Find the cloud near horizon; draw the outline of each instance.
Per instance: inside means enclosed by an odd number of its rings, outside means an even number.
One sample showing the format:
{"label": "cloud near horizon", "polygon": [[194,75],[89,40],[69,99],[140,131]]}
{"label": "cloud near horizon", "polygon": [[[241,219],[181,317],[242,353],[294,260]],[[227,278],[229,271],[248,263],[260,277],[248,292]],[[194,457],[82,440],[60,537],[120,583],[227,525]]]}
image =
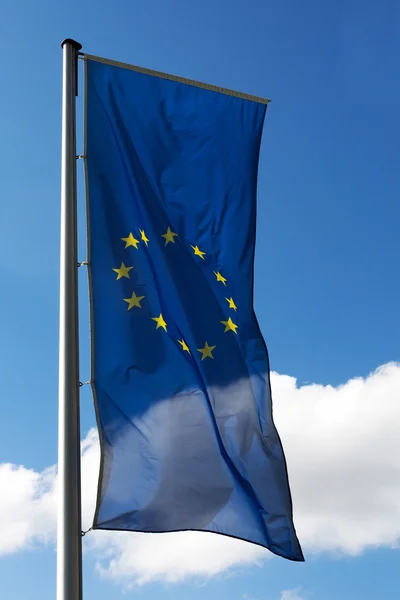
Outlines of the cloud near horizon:
{"label": "cloud near horizon", "polygon": [[[282,591],[280,596],[280,600],[305,600],[305,598],[304,597],[300,595],[300,588],[294,588],[296,589],[284,590]],[[243,600],[262,600],[249,595],[246,593],[242,596]]]}
{"label": "cloud near horizon", "polygon": [[[396,547],[400,539],[400,374],[400,363],[388,363],[365,378],[355,378],[338,387],[311,384],[298,387],[295,377],[271,373],[275,421],[283,443],[288,465],[294,508],[295,525],[306,556],[320,553],[357,555],[368,549],[381,546]],[[254,545],[212,534],[188,532],[157,535],[94,531],[85,537],[84,550],[86,555],[94,560],[99,575],[112,579],[126,587],[145,584],[151,581],[179,582],[189,577],[208,578],[240,566],[260,564],[273,555]],[[26,467],[3,463],[0,467],[0,489],[5,491],[0,498],[0,556],[55,542],[57,482],[55,466],[40,473]],[[92,521],[98,477],[99,451],[97,432],[91,429],[82,443],[82,497],[83,527],[88,530]],[[282,600],[299,599],[297,591],[282,592]]]}
{"label": "cloud near horizon", "polygon": [[281,596],[280,600],[305,600],[303,596],[301,595],[300,594],[300,588],[296,588],[296,589],[289,590],[285,590],[281,592]]}

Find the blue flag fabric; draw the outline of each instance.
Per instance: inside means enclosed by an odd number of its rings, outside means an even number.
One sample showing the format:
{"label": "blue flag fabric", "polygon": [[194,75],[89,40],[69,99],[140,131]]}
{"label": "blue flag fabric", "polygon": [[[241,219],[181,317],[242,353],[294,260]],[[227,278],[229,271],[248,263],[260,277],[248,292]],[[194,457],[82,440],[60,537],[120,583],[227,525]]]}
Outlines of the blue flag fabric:
{"label": "blue flag fabric", "polygon": [[102,450],[98,500],[93,528],[147,532],[194,530],[214,532],[250,541],[292,560],[304,560],[292,521],[292,507],[284,453],[273,422],[267,351],[253,309],[253,273],[256,215],[256,187],[259,151],[265,112],[265,104],[94,60],[87,60],[87,164],[89,211],[94,393]]}

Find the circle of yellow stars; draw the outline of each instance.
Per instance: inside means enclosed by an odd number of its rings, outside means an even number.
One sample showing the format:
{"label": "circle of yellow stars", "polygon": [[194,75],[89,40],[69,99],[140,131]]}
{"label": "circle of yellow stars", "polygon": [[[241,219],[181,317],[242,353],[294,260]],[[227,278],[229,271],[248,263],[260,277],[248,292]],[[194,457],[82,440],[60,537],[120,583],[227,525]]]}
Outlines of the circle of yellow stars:
{"label": "circle of yellow stars", "polygon": [[[128,236],[120,239],[125,243],[125,249],[132,247],[138,250],[141,242],[147,247],[150,241],[143,229],[139,229],[140,239],[136,239],[133,233],[129,232]],[[131,298],[122,298],[128,304],[127,309],[128,311],[134,308],[142,308],[141,302],[145,299],[145,296],[138,296],[133,290]],[[130,271],[135,267],[131,266],[126,266],[123,261],[120,267],[111,269],[117,274],[116,281],[125,278],[130,279]],[[204,347],[196,349],[201,355],[201,362],[207,358],[214,359],[213,353],[217,346],[210,346],[206,340]],[[178,234],[171,230],[170,225],[166,232],[160,236],[165,240],[164,247],[171,243],[175,245]],[[230,316],[226,321],[220,321],[224,328],[224,333],[232,332],[237,335],[238,325],[234,323]],[[162,329],[167,332],[167,324],[161,312],[159,316],[150,318],[156,323],[156,329]],[[198,245],[189,245],[193,251],[193,256],[205,261],[206,252],[202,251]],[[225,287],[227,287],[228,281],[219,271],[214,271],[217,283],[221,283]],[[236,313],[237,307],[232,297],[225,297],[228,307]],[[183,351],[191,355],[190,349],[184,339],[177,340]]]}

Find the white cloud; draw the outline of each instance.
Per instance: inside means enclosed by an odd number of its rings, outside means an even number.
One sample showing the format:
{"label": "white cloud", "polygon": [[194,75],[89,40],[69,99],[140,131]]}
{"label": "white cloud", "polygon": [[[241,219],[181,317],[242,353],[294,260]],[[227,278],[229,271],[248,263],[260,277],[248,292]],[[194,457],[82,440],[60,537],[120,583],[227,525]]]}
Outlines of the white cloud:
{"label": "white cloud", "polygon": [[254,597],[248,594],[249,593],[244,593],[242,596],[243,600],[259,600]]}
{"label": "white cloud", "polygon": [[306,552],[335,551],[356,554],[370,547],[396,545],[400,538],[400,411],[400,365],[392,363],[381,367],[366,379],[356,378],[337,388],[312,384],[297,389],[295,378],[278,375],[272,376],[275,402],[274,417],[283,442],[288,463],[297,530]]}
{"label": "white cloud", "polygon": [[296,588],[296,589],[289,590],[285,590],[281,592],[281,596],[280,600],[305,600],[303,596],[300,595],[300,588]]}
{"label": "white cloud", "polygon": [[54,491],[55,467],[40,473],[7,463],[2,463],[0,467],[0,555],[16,552],[37,542],[54,539],[56,523],[56,500]]}
{"label": "white cloud", "polygon": [[133,584],[142,585],[155,580],[173,583],[180,582],[189,576],[205,579],[224,572],[233,567],[260,563],[266,552],[255,546],[221,536],[204,533],[191,532],[164,534],[160,535],[120,533],[116,535],[108,532],[95,532],[102,534],[102,540],[99,536],[91,550],[99,550],[102,558],[97,563],[97,569],[101,575],[121,582],[127,587]]}
{"label": "white cloud", "polygon": [[[275,420],[283,442],[288,462],[297,530],[306,555],[319,552],[338,552],[355,555],[370,547],[397,545],[400,537],[400,365],[391,363],[382,367],[365,379],[354,379],[337,388],[314,384],[297,387],[295,378],[272,373]],[[259,547],[211,534],[191,533],[152,535],[95,531],[85,537],[85,555],[95,559],[98,573],[126,585],[141,585],[154,580],[175,582],[191,576],[206,578],[238,567],[262,562],[271,555]],[[56,483],[54,468],[41,473],[3,463],[0,467],[0,489],[8,491],[0,495],[0,554],[12,553],[40,542],[54,539]],[[83,528],[90,528],[96,491],[99,455],[96,432],[91,431],[82,444],[83,510]],[[282,591],[281,600],[302,600],[297,590]]]}
{"label": "white cloud", "polygon": [[[281,591],[280,600],[305,600],[305,598],[304,597],[300,595],[300,588],[296,588],[294,589]],[[251,596],[247,593],[246,593],[242,595],[243,600],[259,600],[256,598]]]}

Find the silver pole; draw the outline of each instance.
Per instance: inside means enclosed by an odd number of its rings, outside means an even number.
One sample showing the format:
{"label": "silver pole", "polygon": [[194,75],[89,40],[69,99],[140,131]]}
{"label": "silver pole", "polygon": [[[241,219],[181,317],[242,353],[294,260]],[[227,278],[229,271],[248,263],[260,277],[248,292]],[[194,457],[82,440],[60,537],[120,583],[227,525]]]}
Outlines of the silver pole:
{"label": "silver pole", "polygon": [[58,521],[57,544],[57,600],[82,600],[81,504],[80,455],[79,392],[78,322],[77,251],[76,151],[76,114],[75,99],[77,91],[77,57],[81,45],[73,40],[68,39],[62,42],[63,54],[62,131],[61,206],[60,294],[59,376],[58,468]]}

